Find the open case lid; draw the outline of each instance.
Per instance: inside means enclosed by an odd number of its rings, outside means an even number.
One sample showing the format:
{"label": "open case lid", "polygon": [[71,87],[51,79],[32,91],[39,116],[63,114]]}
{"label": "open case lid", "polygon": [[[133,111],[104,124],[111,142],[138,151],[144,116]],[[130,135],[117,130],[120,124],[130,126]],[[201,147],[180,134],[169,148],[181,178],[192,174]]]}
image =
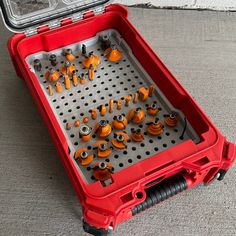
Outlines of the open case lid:
{"label": "open case lid", "polygon": [[1,12],[6,25],[11,31],[16,32],[22,32],[29,28],[35,27],[46,24],[51,21],[58,19],[80,12],[88,11],[88,10],[103,6],[110,1],[108,0],[55,0],[0,0]]}

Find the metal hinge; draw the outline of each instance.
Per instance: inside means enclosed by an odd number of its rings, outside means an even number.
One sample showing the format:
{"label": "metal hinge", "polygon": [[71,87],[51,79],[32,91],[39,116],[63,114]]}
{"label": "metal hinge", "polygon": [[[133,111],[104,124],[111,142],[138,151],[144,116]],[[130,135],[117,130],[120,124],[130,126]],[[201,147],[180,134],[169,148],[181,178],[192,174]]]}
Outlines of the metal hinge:
{"label": "metal hinge", "polygon": [[[87,12],[90,12],[88,11],[83,11],[85,12],[81,12],[73,14],[72,17],[71,16],[73,22],[76,22],[83,19],[84,18],[84,14]],[[105,6],[101,6],[97,7],[93,9],[94,15],[98,15],[104,13],[105,11]]]}
{"label": "metal hinge", "polygon": [[37,34],[37,28],[36,27],[34,28],[32,27],[25,30],[25,32],[26,37],[27,37]]}
{"label": "metal hinge", "polygon": [[[72,20],[72,22],[76,22],[83,19],[85,13],[89,11],[83,11],[85,12],[80,12],[72,14],[69,18],[73,19]],[[48,26],[49,30],[57,28],[61,26],[61,21],[64,19],[57,19],[59,20],[55,20],[48,22],[48,24],[44,26]],[[38,33],[38,29],[40,26],[36,27],[32,27],[25,30],[25,34],[27,38],[28,37],[34,35]],[[105,11],[105,6],[100,6],[93,9],[94,15],[98,15],[104,13]]]}

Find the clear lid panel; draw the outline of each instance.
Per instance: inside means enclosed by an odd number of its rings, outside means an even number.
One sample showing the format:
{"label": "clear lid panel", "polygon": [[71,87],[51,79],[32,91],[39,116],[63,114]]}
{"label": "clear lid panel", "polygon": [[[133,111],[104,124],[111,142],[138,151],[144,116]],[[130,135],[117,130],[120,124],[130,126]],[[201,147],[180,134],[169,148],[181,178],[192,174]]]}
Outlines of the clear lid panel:
{"label": "clear lid panel", "polygon": [[107,3],[110,0],[84,0],[86,1],[78,0],[0,0],[1,11],[5,21],[8,27],[14,31],[24,31],[24,29],[31,27],[35,25],[39,25],[51,20],[69,15],[77,12],[82,11]]}

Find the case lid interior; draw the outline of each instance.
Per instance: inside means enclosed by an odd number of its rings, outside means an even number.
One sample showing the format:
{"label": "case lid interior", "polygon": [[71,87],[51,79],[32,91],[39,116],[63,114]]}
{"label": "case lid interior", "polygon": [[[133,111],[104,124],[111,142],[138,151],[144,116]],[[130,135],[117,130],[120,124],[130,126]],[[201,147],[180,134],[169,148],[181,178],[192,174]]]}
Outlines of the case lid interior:
{"label": "case lid interior", "polygon": [[109,2],[109,0],[83,0],[85,1],[79,0],[0,0],[1,11],[5,22],[8,28],[14,32],[22,32],[27,28],[32,27],[36,25],[40,25],[44,24],[49,21],[59,18],[61,18],[74,13],[91,9]]}

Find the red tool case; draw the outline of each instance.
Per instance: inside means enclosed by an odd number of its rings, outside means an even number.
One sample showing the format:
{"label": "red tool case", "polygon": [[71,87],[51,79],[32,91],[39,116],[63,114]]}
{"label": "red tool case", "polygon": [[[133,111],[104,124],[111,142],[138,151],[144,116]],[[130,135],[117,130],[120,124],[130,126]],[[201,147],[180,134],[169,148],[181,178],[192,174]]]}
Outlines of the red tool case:
{"label": "red tool case", "polygon": [[[178,82],[143,39],[128,19],[127,9],[120,5],[113,5],[105,1],[53,0],[19,1],[6,0],[1,2],[1,9],[3,17],[8,28],[17,33],[9,40],[8,48],[17,73],[20,78],[24,79],[35,101],[54,142],[62,162],[81,203],[83,211],[84,230],[94,235],[105,235],[115,229],[117,225],[150,207],[176,194],[203,182],[207,184],[215,179],[222,180],[236,158],[236,149],[235,145],[227,141],[186,91]],[[165,112],[175,111],[179,117],[179,123],[177,128],[165,127],[164,135],[153,138],[144,131],[145,139],[141,144],[129,142],[125,151],[115,150],[113,155],[105,160],[113,165],[113,172],[108,182],[96,181],[92,177],[93,166],[82,167],[74,158],[74,152],[84,145],[79,139],[78,130],[74,127],[69,132],[65,127],[70,112],[71,122],[76,118],[82,119],[88,110],[94,106],[99,106],[109,100],[113,95],[115,99],[121,98],[127,93],[137,91],[140,85],[148,86],[154,82],[156,93],[149,102],[157,101],[159,111],[158,115],[159,119],[165,119]],[[64,90],[59,96],[54,90],[55,96],[49,97],[47,89],[47,83],[44,79],[44,74],[48,69],[48,55],[54,52],[62,60],[59,66],[65,62],[60,53],[63,48],[69,47],[78,52],[75,63],[77,67],[81,66],[81,51],[82,43],[86,44],[87,48],[94,51],[101,56],[101,63],[96,70],[97,76],[87,87],[80,85],[68,91]],[[124,54],[123,61],[111,64],[104,56],[99,38],[107,34],[115,42]],[[42,61],[43,67],[40,72],[35,70],[32,61],[38,58]],[[128,108],[124,107],[121,112],[126,113]],[[145,129],[145,124],[140,124],[140,129]],[[143,108],[149,104],[140,103]],[[86,147],[92,151],[91,145]],[[93,137],[91,143],[97,140]],[[111,119],[110,113],[107,119]]]}

